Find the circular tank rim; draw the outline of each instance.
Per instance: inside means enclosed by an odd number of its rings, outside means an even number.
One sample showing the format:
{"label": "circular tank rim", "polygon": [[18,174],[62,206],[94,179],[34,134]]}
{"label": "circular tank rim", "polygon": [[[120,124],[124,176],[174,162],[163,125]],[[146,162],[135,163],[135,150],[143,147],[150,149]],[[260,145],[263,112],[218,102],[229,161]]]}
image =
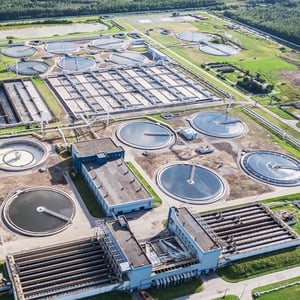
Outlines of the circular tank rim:
{"label": "circular tank rim", "polygon": [[[206,54],[219,57],[229,57],[237,55],[241,50],[241,48],[239,47],[235,48],[234,46],[230,46],[237,51],[233,52],[235,53],[227,53],[221,54],[222,51],[219,50],[218,47],[216,47],[220,54],[213,53],[210,51],[204,49],[202,48],[208,47],[210,50],[210,48],[214,49],[211,45],[211,43],[208,44],[200,45],[199,48],[200,51]],[[219,44],[222,45],[227,45],[225,44]],[[217,45],[219,45],[218,43]]]}
{"label": "circular tank rim", "polygon": [[192,198],[188,198],[180,197],[175,194],[173,194],[170,192],[165,188],[163,186],[160,179],[161,179],[161,175],[166,168],[176,165],[191,165],[190,163],[178,162],[172,162],[172,163],[165,165],[159,169],[156,175],[156,181],[160,189],[170,197],[174,199],[183,203],[186,203],[194,205],[204,205],[213,203],[218,201],[222,199],[228,191],[229,187],[224,178],[223,178],[210,169],[206,167],[202,166],[198,164],[193,164],[197,167],[199,167],[211,173],[217,177],[222,187],[222,191],[219,192],[217,196],[216,196],[211,199],[208,198],[203,200],[198,199],[194,200]]}
{"label": "circular tank rim", "polygon": [[3,148],[8,145],[18,144],[23,143],[30,144],[30,145],[35,147],[42,151],[44,153],[42,159],[37,163],[36,164],[23,167],[17,167],[0,164],[0,169],[7,171],[23,171],[31,169],[40,165],[44,163],[46,160],[48,156],[48,150],[46,146],[42,143],[41,142],[29,139],[28,140],[18,139],[14,139],[16,140],[9,141],[3,142],[5,143],[0,144],[0,149]]}
{"label": "circular tank rim", "polygon": [[243,130],[239,133],[233,135],[225,134],[221,135],[209,133],[198,128],[193,122],[194,119],[198,116],[202,114],[212,113],[214,114],[225,115],[225,114],[217,112],[211,111],[207,111],[209,112],[200,112],[193,115],[192,118],[189,119],[189,122],[192,128],[196,130],[196,131],[205,135],[217,138],[223,138],[228,139],[233,138],[237,138],[241,137],[246,134],[248,129],[245,123],[241,120],[237,118],[233,117],[231,117],[240,121],[240,122],[243,126]]}
{"label": "circular tank rim", "polygon": [[[136,149],[145,150],[158,150],[166,148],[174,144],[176,140],[176,136],[172,130],[166,126],[162,124],[149,121],[130,121],[120,125],[115,132],[116,135],[119,140],[126,145]],[[171,133],[168,142],[161,146],[145,147],[139,146],[128,142],[124,139],[121,136],[120,131],[126,126],[133,123],[146,123],[151,124],[162,127]]]}
{"label": "circular tank rim", "polygon": [[[46,43],[44,47],[45,51],[50,53],[52,54],[59,55],[63,55],[70,54],[78,52],[80,49],[80,48],[75,42],[67,41],[62,41],[60,42],[50,42]],[[48,47],[49,45],[53,45],[54,44],[60,45],[65,44],[74,46],[76,47],[70,48],[63,48],[51,50],[51,48],[49,51]]]}
{"label": "circular tank rim", "polygon": [[[24,61],[18,62],[13,65],[11,69],[14,73],[16,73],[24,75],[28,75],[28,76],[32,75],[43,74],[47,72],[49,70],[50,66],[46,63],[42,61],[34,60],[28,60]],[[46,67],[46,70],[41,72],[39,71],[27,72],[25,71],[29,68],[22,68],[22,65],[30,64],[31,63],[37,63]],[[18,72],[17,69],[17,65],[18,66]],[[21,67],[20,69],[19,67],[20,65]]]}
{"label": "circular tank rim", "polygon": [[8,209],[13,200],[17,198],[17,196],[23,193],[33,191],[47,190],[58,193],[68,198],[73,205],[73,210],[71,220],[75,219],[76,211],[76,207],[75,203],[72,198],[69,194],[61,190],[54,188],[46,186],[39,186],[35,187],[29,187],[19,188],[14,191],[16,192],[10,193],[4,202],[2,210],[2,215],[5,225],[11,230],[19,234],[32,237],[41,237],[50,236],[61,232],[72,224],[72,222],[68,222],[63,226],[61,228],[43,233],[41,232],[35,232],[22,229],[11,221],[8,215]]}
{"label": "circular tank rim", "polygon": [[298,162],[300,165],[300,162],[292,156],[278,152],[269,150],[253,150],[255,151],[250,151],[241,156],[239,160],[239,164],[241,168],[247,175],[253,179],[258,181],[259,182],[267,184],[274,186],[287,187],[292,187],[299,186],[300,184],[300,179],[298,183],[292,183],[284,182],[284,180],[279,181],[279,180],[274,179],[270,180],[267,180],[267,177],[263,175],[259,176],[247,169],[244,164],[244,160],[252,154],[256,154],[263,153],[279,155],[286,157],[290,160],[296,163]]}
{"label": "circular tank rim", "polygon": [[[23,45],[25,46],[16,45],[14,46],[8,47],[2,50],[4,51],[2,51],[3,55],[4,55],[8,57],[15,58],[25,58],[33,56],[35,53],[36,55],[37,49],[35,47],[29,46]],[[33,49],[33,53],[32,54],[24,55],[11,55],[6,52],[13,48],[15,48],[19,47],[27,48],[27,50],[31,50],[32,51]]]}
{"label": "circular tank rim", "polygon": [[[94,59],[87,57],[72,55],[71,56],[67,56],[63,57],[57,62],[57,66],[61,69],[63,70],[75,72],[79,71],[83,71],[95,68],[97,65],[96,61]],[[64,68],[63,64],[61,64],[62,60],[66,58],[76,58],[76,57],[80,58],[84,58],[89,60],[93,62],[93,65],[89,67],[85,68],[81,68],[77,70],[67,69],[69,68]]]}
{"label": "circular tank rim", "polygon": [[[111,50],[124,49],[127,45],[127,43],[123,40],[109,36],[104,36],[99,38],[98,38],[91,41],[91,46],[96,47],[94,48],[105,50]],[[110,46],[108,46],[112,43],[103,43],[97,44],[97,41],[102,41],[114,41],[117,43],[114,43]]]}
{"label": "circular tank rim", "polygon": [[[118,55],[118,53],[111,53],[108,58],[110,62],[120,65],[124,66],[125,65],[131,65],[145,63],[147,58],[143,54],[132,51],[128,51],[128,50],[123,52]],[[129,63],[122,63],[118,62],[113,58],[116,56],[120,56],[124,54],[132,54],[137,56],[143,58],[143,61],[133,61]],[[131,57],[125,57],[121,57],[125,59],[131,60]]]}
{"label": "circular tank rim", "polygon": [[[202,32],[194,31],[183,31],[176,34],[177,39],[188,42],[197,43],[199,43],[205,41],[210,41],[215,35],[211,33]],[[184,39],[181,37],[180,36],[184,34],[189,34],[197,36],[202,36],[205,38],[193,40],[185,39]]]}

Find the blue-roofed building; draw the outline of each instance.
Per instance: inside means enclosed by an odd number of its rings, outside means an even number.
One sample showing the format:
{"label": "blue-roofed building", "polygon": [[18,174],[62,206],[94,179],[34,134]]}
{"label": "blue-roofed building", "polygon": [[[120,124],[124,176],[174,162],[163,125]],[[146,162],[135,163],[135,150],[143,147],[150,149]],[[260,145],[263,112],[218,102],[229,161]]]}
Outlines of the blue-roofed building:
{"label": "blue-roofed building", "polygon": [[154,200],[148,191],[131,170],[124,160],[125,151],[121,146],[117,146],[110,138],[99,139],[74,143],[72,146],[72,155],[75,171],[81,174],[94,194],[103,210],[107,216],[130,213],[136,211],[150,209],[154,207]]}

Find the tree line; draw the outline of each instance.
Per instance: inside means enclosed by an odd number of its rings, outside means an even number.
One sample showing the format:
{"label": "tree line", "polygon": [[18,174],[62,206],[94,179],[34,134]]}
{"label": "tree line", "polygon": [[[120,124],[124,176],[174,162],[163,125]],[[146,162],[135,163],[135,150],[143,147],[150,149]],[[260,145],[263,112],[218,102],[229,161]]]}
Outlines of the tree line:
{"label": "tree line", "polygon": [[289,0],[285,1],[279,0],[250,0],[244,7],[240,7],[237,9],[229,9],[224,11],[224,16],[231,18],[259,29],[268,33],[300,45],[300,0]]}
{"label": "tree line", "polygon": [[74,16],[96,14],[103,14],[127,12],[166,10],[192,8],[212,8],[224,4],[224,0],[155,0],[157,1],[149,0],[68,0],[0,0],[0,21],[39,18],[43,18],[67,16]]}

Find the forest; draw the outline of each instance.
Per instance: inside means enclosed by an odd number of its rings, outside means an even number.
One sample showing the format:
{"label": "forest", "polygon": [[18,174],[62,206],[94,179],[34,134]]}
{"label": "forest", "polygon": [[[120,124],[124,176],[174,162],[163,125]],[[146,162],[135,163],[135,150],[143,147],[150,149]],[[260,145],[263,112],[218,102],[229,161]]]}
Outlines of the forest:
{"label": "forest", "polygon": [[218,6],[224,4],[224,0],[155,0],[102,0],[0,0],[0,20],[4,21],[8,20],[12,20],[36,18],[43,18],[67,16],[73,16],[97,14],[103,14],[127,12],[152,11],[192,8],[213,8]]}
{"label": "forest", "polygon": [[0,20],[5,21],[36,18],[44,18],[101,14],[156,11],[182,9],[209,9],[230,18],[249,25],[297,44],[300,44],[300,0],[239,0],[237,1],[229,0],[127,0],[25,0],[0,0]]}
{"label": "forest", "polygon": [[228,9],[224,11],[224,16],[228,17],[249,25],[273,35],[280,37],[296,44],[300,44],[300,0],[251,0],[242,2],[244,5]]}

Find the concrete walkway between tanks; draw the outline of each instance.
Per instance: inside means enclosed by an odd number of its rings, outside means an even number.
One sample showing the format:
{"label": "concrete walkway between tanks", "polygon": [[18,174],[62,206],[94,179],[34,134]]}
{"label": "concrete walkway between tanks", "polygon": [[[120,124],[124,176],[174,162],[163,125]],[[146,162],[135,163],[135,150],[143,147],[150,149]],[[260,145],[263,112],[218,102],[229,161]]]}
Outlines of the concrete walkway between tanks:
{"label": "concrete walkway between tanks", "polygon": [[252,289],[262,286],[285,280],[299,276],[300,272],[300,266],[294,268],[280,271],[273,273],[250,279],[235,283],[230,283],[225,281],[219,277],[215,274],[210,275],[202,277],[203,285],[204,289],[202,292],[174,299],[175,300],[209,300],[224,296],[224,294],[229,295],[229,294],[238,296],[240,300],[252,300]]}

